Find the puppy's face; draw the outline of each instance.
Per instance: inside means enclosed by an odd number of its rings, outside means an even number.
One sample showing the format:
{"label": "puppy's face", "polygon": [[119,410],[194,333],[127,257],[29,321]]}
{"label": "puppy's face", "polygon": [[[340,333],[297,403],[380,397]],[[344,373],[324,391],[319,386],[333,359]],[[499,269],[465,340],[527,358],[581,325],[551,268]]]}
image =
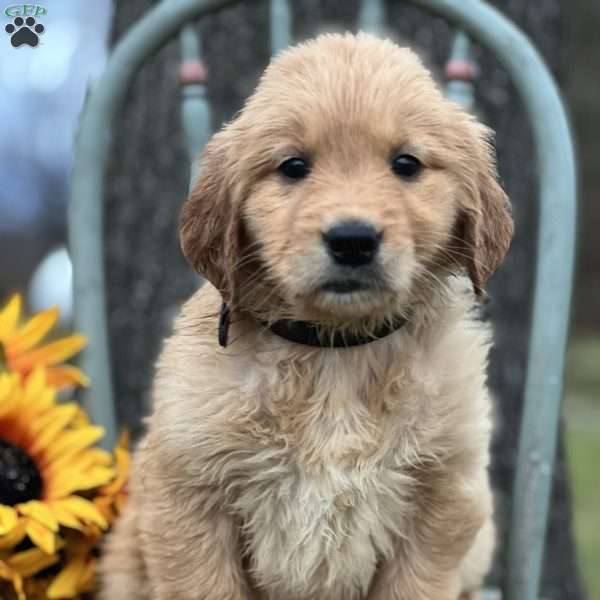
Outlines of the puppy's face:
{"label": "puppy's face", "polygon": [[368,316],[382,317],[404,311],[415,297],[434,285],[450,270],[466,267],[478,293],[506,252],[512,232],[506,197],[497,183],[486,130],[442,95],[416,56],[408,50],[369,36],[327,35],[286,52],[271,65],[239,117],[213,138],[206,152],[203,173],[183,213],[182,240],[185,254],[220,290],[226,301],[244,302],[253,289],[261,288],[260,301],[270,298],[296,318],[347,320]]}

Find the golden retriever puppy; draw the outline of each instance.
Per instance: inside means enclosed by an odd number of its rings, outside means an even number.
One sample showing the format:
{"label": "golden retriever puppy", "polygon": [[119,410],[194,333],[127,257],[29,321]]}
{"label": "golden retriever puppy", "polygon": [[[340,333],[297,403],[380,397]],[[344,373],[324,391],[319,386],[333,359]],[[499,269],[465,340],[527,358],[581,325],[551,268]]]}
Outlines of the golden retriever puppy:
{"label": "golden retriever puppy", "polygon": [[473,309],[489,278],[506,254],[513,230],[506,197],[497,182],[489,131],[444,97],[414,52],[368,35],[327,35],[290,49],[274,59],[241,113],[211,140],[204,154],[201,174],[182,213],[181,244],[187,258],[210,282],[187,302],[159,361],[148,433],[137,451],[129,505],[108,541],[103,567],[103,600],[452,600],[475,597],[490,563],[494,540],[488,467],[491,420],[485,370],[491,334]]}

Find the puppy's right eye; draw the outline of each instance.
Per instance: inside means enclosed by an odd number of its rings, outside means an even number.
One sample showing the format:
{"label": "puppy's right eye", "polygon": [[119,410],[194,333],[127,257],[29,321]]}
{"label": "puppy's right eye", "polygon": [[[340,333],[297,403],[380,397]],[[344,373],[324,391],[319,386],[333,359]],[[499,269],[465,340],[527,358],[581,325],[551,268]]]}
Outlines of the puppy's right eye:
{"label": "puppy's right eye", "polygon": [[310,172],[310,166],[307,160],[299,157],[293,157],[286,160],[279,165],[278,169],[285,177],[295,180],[305,178]]}
{"label": "puppy's right eye", "polygon": [[409,180],[416,178],[422,169],[422,165],[419,159],[409,154],[401,154],[396,156],[392,162],[392,169],[394,173],[404,179]]}

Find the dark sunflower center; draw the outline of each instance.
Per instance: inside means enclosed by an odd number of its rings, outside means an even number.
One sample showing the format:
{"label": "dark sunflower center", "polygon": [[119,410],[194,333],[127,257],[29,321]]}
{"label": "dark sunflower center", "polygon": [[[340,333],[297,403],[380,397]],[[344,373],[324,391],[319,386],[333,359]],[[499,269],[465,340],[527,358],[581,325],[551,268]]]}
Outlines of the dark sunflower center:
{"label": "dark sunflower center", "polygon": [[3,345],[1,341],[0,342],[0,371],[4,370],[6,367],[7,363],[7,359],[5,350]]}
{"label": "dark sunflower center", "polygon": [[4,440],[0,439],[0,503],[10,506],[41,498],[43,483],[40,473],[34,461],[23,449]]}

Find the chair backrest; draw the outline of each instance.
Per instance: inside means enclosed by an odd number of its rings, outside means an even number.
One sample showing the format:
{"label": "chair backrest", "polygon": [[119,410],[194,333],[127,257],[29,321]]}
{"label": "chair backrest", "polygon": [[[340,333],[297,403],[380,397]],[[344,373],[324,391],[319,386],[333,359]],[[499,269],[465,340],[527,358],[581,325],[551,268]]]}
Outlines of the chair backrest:
{"label": "chair backrest", "polygon": [[[539,587],[560,407],[574,259],[576,182],[573,147],[566,116],[555,84],[545,64],[524,34],[493,8],[480,0],[407,0],[443,18],[489,49],[497,57],[508,73],[521,98],[532,127],[539,182],[539,231],[533,311],[523,413],[509,537],[508,562],[502,597],[508,600],[536,600]],[[107,427],[106,445],[112,445],[116,435],[115,410],[112,389],[106,315],[103,261],[103,215],[104,181],[116,117],[133,78],[144,63],[181,30],[182,55],[191,67],[186,74],[182,69],[183,95],[183,121],[189,153],[194,156],[209,136],[209,108],[204,96],[204,83],[197,64],[200,48],[189,22],[233,4],[238,0],[165,0],[152,9],[122,38],[110,57],[103,75],[90,92],[80,124],[73,175],[69,220],[69,241],[74,270],[75,326],[89,337],[89,345],[82,355],[82,366],[91,377],[94,388],[83,398],[92,420]],[[289,17],[286,0],[272,0],[273,15],[272,44],[276,50],[289,43]],[[376,28],[382,17],[381,0],[365,0],[360,18],[366,28]],[[459,82],[448,90],[457,100],[470,101],[469,83]],[[466,34],[460,34],[455,41],[455,58],[464,60],[468,45]],[[561,170],[555,169],[555,156],[561,156]]]}

